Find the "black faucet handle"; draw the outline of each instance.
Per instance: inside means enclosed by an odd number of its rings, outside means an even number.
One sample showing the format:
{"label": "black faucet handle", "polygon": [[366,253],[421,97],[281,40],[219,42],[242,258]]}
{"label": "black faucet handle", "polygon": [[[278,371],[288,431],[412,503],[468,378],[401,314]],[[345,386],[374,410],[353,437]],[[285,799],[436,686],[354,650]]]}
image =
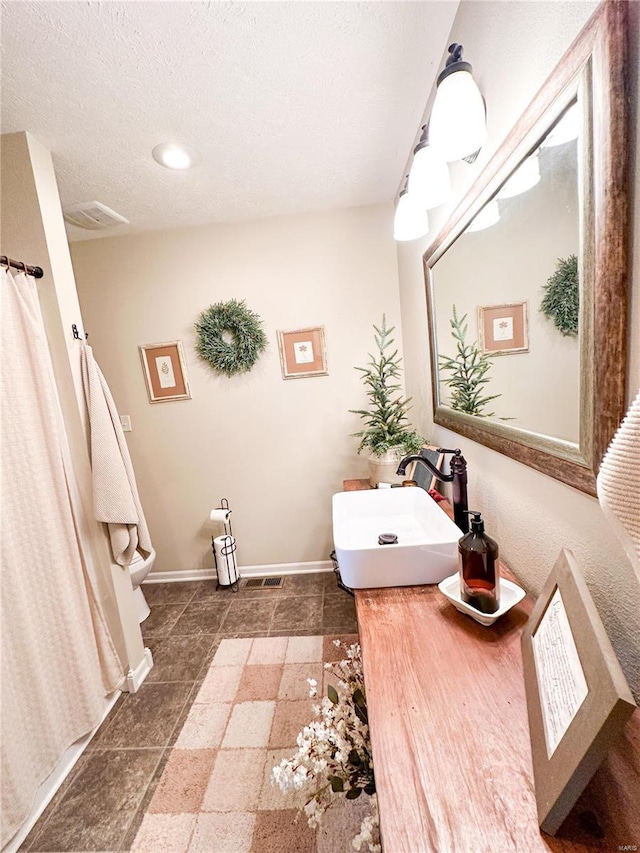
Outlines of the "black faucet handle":
{"label": "black faucet handle", "polygon": [[452,454],[456,456],[460,456],[462,451],[458,448],[455,449],[437,448],[437,452],[439,453],[446,454]]}

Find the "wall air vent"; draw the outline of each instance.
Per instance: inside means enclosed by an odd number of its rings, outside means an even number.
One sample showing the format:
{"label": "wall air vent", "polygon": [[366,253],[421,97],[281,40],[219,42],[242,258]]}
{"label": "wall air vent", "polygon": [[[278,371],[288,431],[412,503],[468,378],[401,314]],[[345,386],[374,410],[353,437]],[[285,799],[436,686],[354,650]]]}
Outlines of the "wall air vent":
{"label": "wall air vent", "polygon": [[93,201],[77,204],[69,207],[63,210],[63,215],[66,222],[83,229],[92,230],[97,230],[109,228],[124,224],[129,224],[129,220],[98,201]]}

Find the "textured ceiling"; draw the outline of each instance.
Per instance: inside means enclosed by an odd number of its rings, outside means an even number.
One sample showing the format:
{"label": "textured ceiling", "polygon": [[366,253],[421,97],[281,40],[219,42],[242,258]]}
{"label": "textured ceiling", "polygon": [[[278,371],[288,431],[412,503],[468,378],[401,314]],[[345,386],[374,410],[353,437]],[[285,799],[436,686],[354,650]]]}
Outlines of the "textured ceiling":
{"label": "textured ceiling", "polygon": [[[29,131],[53,152],[63,206],[97,199],[127,217],[132,225],[98,233],[69,229],[71,239],[375,203],[394,199],[459,2],[75,2],[3,2],[1,132]],[[162,141],[180,141],[197,151],[197,165],[189,172],[173,172],[156,165],[150,150]]]}

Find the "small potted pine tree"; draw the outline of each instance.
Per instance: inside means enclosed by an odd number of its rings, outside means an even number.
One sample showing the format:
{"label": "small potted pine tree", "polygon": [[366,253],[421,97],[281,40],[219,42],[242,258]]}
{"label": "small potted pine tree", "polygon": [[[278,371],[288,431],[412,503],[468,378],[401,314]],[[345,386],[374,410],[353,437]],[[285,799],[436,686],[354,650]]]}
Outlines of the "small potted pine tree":
{"label": "small potted pine tree", "polygon": [[374,337],[378,352],[376,356],[370,354],[367,367],[355,367],[361,372],[369,402],[369,409],[350,410],[364,420],[364,428],[353,435],[361,439],[357,452],[368,451],[368,455],[371,485],[375,486],[380,482],[397,482],[396,469],[401,458],[418,451],[425,441],[409,424],[407,414],[410,408],[411,398],[403,398],[399,382],[401,371],[398,350],[393,348],[394,340],[391,335],[395,327],[387,328],[385,315],[383,315],[381,327],[374,326]]}

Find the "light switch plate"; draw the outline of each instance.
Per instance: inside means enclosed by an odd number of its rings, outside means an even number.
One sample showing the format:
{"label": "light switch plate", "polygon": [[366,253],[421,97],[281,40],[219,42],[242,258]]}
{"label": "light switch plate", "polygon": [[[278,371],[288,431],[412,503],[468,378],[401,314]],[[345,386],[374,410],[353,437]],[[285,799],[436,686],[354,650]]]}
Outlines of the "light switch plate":
{"label": "light switch plate", "polygon": [[120,418],[121,425],[124,432],[128,432],[132,431],[131,421],[131,417],[128,415],[121,415]]}

